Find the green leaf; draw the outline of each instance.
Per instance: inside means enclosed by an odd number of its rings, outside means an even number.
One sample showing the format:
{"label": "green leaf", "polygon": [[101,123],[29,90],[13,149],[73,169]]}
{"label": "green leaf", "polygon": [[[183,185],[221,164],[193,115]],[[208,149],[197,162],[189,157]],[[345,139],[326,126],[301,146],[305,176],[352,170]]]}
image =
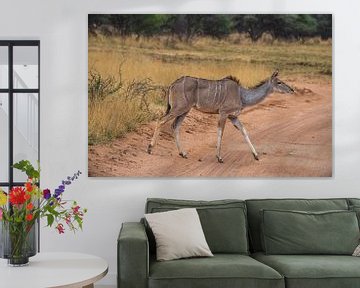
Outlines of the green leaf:
{"label": "green leaf", "polygon": [[40,168],[36,169],[33,166],[28,160],[22,160],[18,162],[14,164],[13,163],[13,167],[25,173],[30,178],[34,179],[39,180],[40,176]]}
{"label": "green leaf", "polygon": [[47,222],[48,226],[50,226],[51,227],[54,221],[54,216],[50,214],[47,215],[47,220],[48,224]]}

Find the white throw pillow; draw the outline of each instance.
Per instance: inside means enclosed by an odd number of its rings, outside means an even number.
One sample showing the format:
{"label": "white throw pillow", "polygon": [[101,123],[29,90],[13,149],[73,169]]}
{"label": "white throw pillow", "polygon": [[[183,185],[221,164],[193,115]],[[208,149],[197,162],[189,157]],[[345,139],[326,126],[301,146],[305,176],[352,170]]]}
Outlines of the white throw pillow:
{"label": "white throw pillow", "polygon": [[177,210],[159,213],[145,214],[145,217],[155,237],[156,242],[157,260],[160,261],[170,260],[182,258],[206,256],[213,256],[206,241],[198,214],[195,208],[186,208]]}
{"label": "white throw pillow", "polygon": [[354,251],[352,255],[353,256],[360,257],[360,244],[359,244]]}

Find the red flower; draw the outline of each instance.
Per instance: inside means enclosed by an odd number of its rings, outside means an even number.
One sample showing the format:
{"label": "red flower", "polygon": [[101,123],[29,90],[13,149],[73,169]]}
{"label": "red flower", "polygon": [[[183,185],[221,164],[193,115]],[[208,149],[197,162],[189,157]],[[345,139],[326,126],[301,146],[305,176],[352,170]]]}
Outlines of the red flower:
{"label": "red flower", "polygon": [[33,215],[32,214],[28,214],[27,216],[26,214],[26,219],[27,221],[31,221],[33,219]]}
{"label": "red flower", "polygon": [[35,206],[31,203],[29,203],[28,205],[27,203],[26,209],[29,210],[33,209],[34,207]]}
{"label": "red flower", "polygon": [[24,200],[29,200],[31,197],[31,195],[27,193],[26,193],[24,197],[26,199]]}
{"label": "red flower", "polygon": [[59,234],[60,234],[64,233],[65,229],[64,230],[63,224],[59,223],[55,228],[57,229]]}
{"label": "red flower", "polygon": [[9,198],[10,204],[15,205],[19,205],[24,204],[26,200],[25,195],[25,189],[22,187],[13,187],[10,192],[9,194]]}
{"label": "red flower", "polygon": [[33,187],[31,183],[30,182],[26,182],[28,183],[25,183],[26,190],[29,192],[33,191]]}

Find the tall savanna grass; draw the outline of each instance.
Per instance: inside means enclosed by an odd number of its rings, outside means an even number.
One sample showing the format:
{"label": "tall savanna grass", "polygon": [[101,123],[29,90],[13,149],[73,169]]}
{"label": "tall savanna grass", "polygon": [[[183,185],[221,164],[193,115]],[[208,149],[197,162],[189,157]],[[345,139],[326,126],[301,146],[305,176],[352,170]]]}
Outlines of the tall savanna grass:
{"label": "tall savanna grass", "polygon": [[[114,88],[119,87],[116,91],[110,91],[100,100],[89,97],[89,144],[104,142],[120,137],[137,128],[141,123],[145,123],[159,116],[165,109],[165,102],[164,91],[167,86],[180,77],[186,75],[211,79],[219,79],[229,75],[237,77],[244,86],[251,86],[270,76],[274,69],[280,69],[280,75],[286,78],[292,75],[315,76],[329,77],[331,73],[331,42],[318,39],[311,39],[304,42],[291,42],[273,41],[265,37],[258,43],[253,43],[240,35],[233,35],[226,40],[221,41],[203,37],[197,39],[191,43],[186,43],[167,37],[156,37],[135,39],[135,37],[105,37],[101,35],[89,38],[89,94],[94,85],[96,89],[101,88],[101,80],[104,85],[111,79]],[[100,78],[91,82],[94,70]]]}

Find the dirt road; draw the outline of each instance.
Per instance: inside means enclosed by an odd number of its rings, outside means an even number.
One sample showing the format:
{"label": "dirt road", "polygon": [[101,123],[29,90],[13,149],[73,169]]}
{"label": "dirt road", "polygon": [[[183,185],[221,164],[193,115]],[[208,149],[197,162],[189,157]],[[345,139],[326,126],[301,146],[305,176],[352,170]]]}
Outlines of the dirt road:
{"label": "dirt road", "polygon": [[143,126],[123,139],[118,139],[110,144],[89,146],[89,176],[167,176],[244,177],[332,177],[332,89],[331,82],[323,80],[313,81],[302,79],[285,79],[296,90],[296,94],[291,95],[281,94],[273,94],[260,104],[244,110],[240,118],[247,130],[253,143],[259,153],[260,161],[255,161],[240,132],[227,122],[223,139],[222,156],[224,160],[223,164],[218,163],[215,156],[216,152],[217,115],[209,115],[192,110],[184,121],[181,131],[181,137],[184,147],[188,153],[188,159],[183,159],[178,155],[175,143],[171,133],[170,126],[165,127],[159,138],[158,144],[153,150],[153,155],[147,154],[146,150],[155,126],[155,122]]}

